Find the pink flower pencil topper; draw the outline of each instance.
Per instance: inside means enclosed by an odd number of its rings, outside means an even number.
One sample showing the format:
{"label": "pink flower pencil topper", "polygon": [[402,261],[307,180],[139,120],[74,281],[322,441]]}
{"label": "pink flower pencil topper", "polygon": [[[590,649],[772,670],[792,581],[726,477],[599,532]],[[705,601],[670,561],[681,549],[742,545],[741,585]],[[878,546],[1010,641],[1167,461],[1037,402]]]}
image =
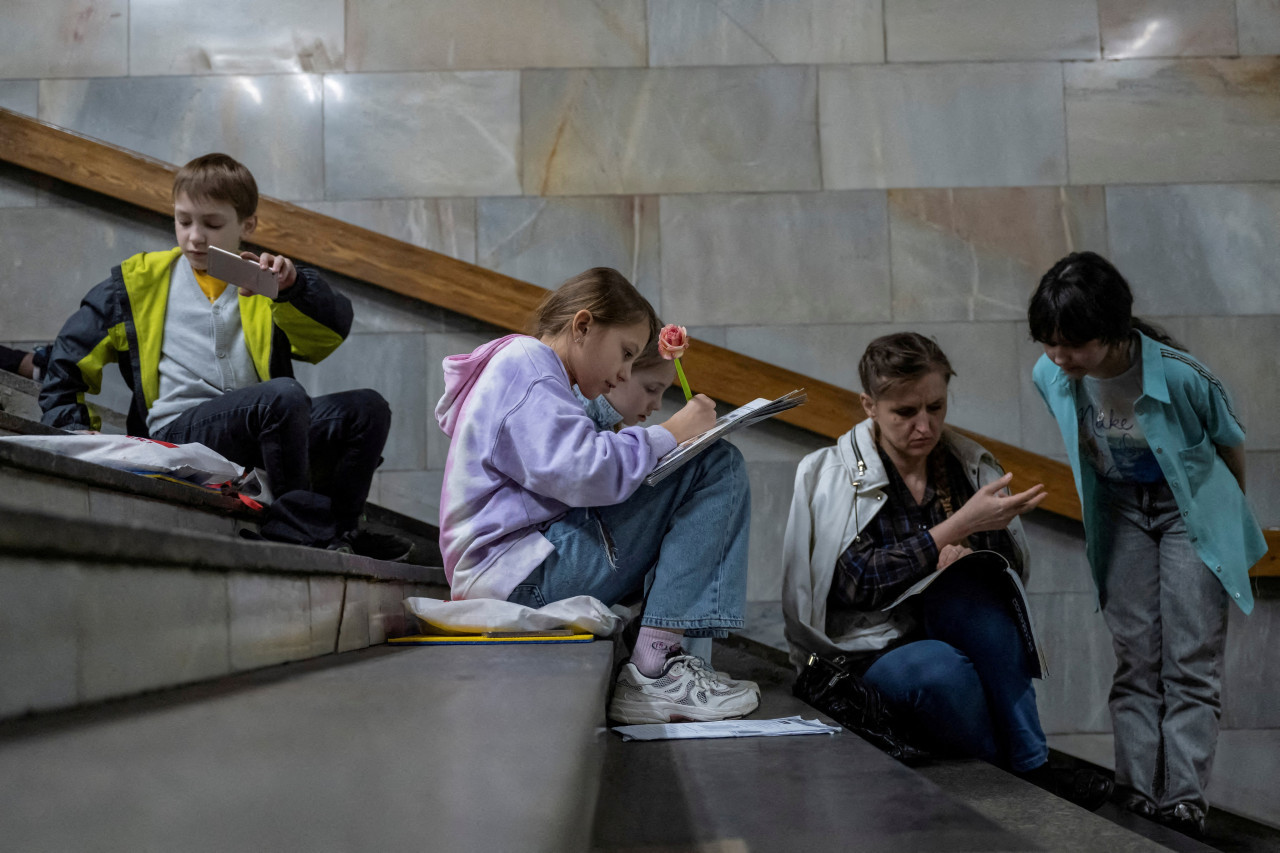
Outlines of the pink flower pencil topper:
{"label": "pink flower pencil topper", "polygon": [[659,354],[665,359],[673,361],[676,368],[678,378],[687,401],[692,400],[692,393],[679,360],[689,347],[690,343],[685,327],[668,324],[661,329],[658,339],[658,346]]}

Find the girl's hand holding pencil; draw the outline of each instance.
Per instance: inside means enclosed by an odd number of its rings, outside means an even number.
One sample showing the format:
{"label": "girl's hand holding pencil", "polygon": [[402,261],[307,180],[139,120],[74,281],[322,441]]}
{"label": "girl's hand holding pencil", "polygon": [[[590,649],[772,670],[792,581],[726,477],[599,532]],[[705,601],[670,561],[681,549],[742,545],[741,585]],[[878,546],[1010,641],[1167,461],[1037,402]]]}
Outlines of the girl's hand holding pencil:
{"label": "girl's hand holding pencil", "polygon": [[699,394],[690,399],[682,409],[662,424],[671,433],[678,443],[682,443],[707,431],[715,425],[716,413],[714,401],[705,395]]}

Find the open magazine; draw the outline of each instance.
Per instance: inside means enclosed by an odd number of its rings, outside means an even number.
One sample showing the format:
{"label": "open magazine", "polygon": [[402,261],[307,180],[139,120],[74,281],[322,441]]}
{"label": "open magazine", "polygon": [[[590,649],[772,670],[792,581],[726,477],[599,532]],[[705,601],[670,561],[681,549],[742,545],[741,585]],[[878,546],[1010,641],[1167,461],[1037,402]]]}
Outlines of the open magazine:
{"label": "open magazine", "polygon": [[803,389],[796,389],[772,401],[758,398],[720,417],[710,429],[682,443],[660,459],[651,473],[643,481],[650,486],[658,483],[717,440],[737,430],[796,407],[807,401],[807,396]]}
{"label": "open magazine", "polygon": [[983,583],[996,584],[1004,593],[1013,613],[1025,650],[1037,671],[1033,672],[1034,677],[1043,678],[1047,676],[1048,668],[1042,644],[1037,637],[1025,589],[1017,572],[1003,555],[989,550],[981,550],[970,553],[950,564],[945,569],[933,572],[910,587],[883,610],[891,610],[912,596],[921,593],[945,573],[970,572]]}

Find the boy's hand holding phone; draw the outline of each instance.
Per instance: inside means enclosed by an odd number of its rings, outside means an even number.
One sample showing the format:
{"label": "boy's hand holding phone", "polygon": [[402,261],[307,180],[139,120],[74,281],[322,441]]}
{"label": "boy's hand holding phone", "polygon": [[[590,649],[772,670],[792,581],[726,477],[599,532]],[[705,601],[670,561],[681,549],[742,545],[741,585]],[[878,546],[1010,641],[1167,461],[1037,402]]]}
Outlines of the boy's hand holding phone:
{"label": "boy's hand holding phone", "polygon": [[[286,257],[265,252],[259,256],[247,251],[242,251],[239,257],[258,264],[259,268],[271,272],[278,284],[279,291],[287,290],[296,280],[296,268],[293,262]],[[244,295],[251,295],[253,291],[248,291],[242,288],[240,292]]]}

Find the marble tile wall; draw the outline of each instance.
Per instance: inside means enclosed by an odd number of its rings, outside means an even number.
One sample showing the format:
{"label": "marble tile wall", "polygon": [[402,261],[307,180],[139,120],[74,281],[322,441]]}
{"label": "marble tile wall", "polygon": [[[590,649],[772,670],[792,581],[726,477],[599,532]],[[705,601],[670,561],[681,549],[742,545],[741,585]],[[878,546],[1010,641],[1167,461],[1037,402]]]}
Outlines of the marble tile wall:
{"label": "marble tile wall", "polygon": [[[696,337],[853,388],[857,359],[872,337],[910,327],[935,336],[955,363],[949,421],[1061,460],[1061,440],[1028,378],[1040,350],[1025,334],[1025,302],[1042,272],[1063,253],[1086,248],[1110,255],[1134,285],[1138,311],[1163,322],[1225,380],[1249,431],[1250,498],[1265,524],[1280,525],[1280,394],[1270,380],[1280,308],[1273,247],[1280,199],[1280,0],[626,0],[605,4],[581,0],[423,0],[222,1],[225,16],[193,16],[194,0],[12,0],[0,36],[0,105],[174,163],[223,149],[250,165],[264,193],[546,287],[594,264],[622,269],[668,320],[695,327]],[[357,310],[352,339],[323,365],[299,369],[312,393],[375,386],[398,415],[372,497],[387,506],[434,522],[448,443],[429,415],[441,392],[439,360],[496,336],[499,330],[335,275]],[[85,291],[130,253],[172,246],[172,226],[0,164],[0,301],[0,341],[49,340]],[[1073,667],[1039,693],[1046,720],[1057,730],[1101,731],[1108,664],[1074,527],[1043,517],[1028,526],[1046,557],[1031,580],[1037,608]],[[779,594],[778,549],[796,461],[827,441],[772,423],[739,436],[755,492],[749,596],[763,603]],[[348,582],[340,637],[335,614],[343,599],[333,584],[306,586],[311,622],[290,644],[355,648],[386,632],[385,585]],[[1228,668],[1264,682],[1247,650],[1267,639],[1270,615],[1236,631]],[[1268,721],[1266,692],[1233,675],[1232,725]],[[121,408],[128,394],[110,370],[101,400]]]}
{"label": "marble tile wall", "polygon": [[269,4],[250,0],[220,0],[215,7],[195,16],[187,5],[164,0],[129,0],[129,73],[134,76],[189,74],[257,74],[340,71],[344,68],[344,0],[273,0]]}
{"label": "marble tile wall", "polygon": [[884,62],[883,13],[881,0],[705,0],[648,0],[649,65],[672,66]]}
{"label": "marble tile wall", "polygon": [[826,189],[906,187],[1026,186],[1065,183],[1067,162],[1062,109],[1062,67],[1056,63],[949,63],[932,65],[824,66],[819,71],[819,105],[823,179]]}
{"label": "marble tile wall", "polygon": [[1237,53],[1236,0],[1098,0],[1098,9],[1103,59],[1123,59],[1149,57],[1200,56],[1229,56]]}
{"label": "marble tile wall", "polygon": [[891,62],[1046,60],[1080,60],[1097,59],[1099,55],[1098,0],[906,0],[885,0],[887,55]]}

